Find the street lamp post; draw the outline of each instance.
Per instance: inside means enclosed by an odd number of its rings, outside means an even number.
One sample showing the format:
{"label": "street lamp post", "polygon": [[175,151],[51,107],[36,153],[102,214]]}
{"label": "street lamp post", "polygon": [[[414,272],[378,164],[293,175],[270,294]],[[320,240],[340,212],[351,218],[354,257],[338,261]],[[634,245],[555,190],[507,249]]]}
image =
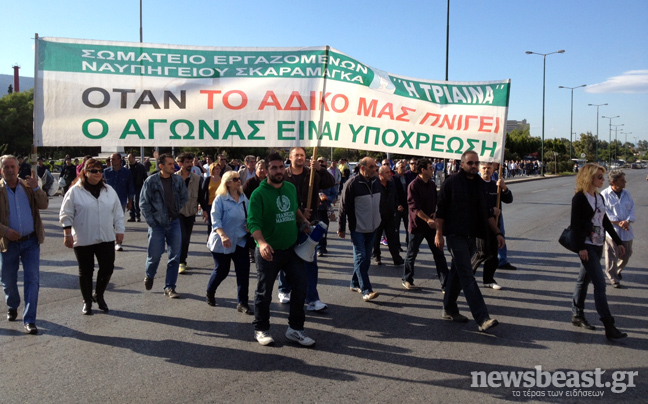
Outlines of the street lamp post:
{"label": "street lamp post", "polygon": [[612,156],[611,149],[611,135],[612,123],[611,125],[612,119],[618,118],[621,116],[608,117],[604,116],[600,117],[604,119],[609,119],[609,140],[608,151],[609,155],[608,157],[609,163],[610,165],[612,160],[611,157]]}
{"label": "street lamp post", "polygon": [[627,135],[632,134],[632,132],[623,132],[620,134],[625,135],[625,137],[624,144],[625,148],[624,161],[625,159],[627,163],[628,156],[627,137]]}
{"label": "street lamp post", "polygon": [[572,140],[573,128],[573,99],[574,89],[584,87],[587,85],[585,84],[579,86],[573,87],[559,86],[559,88],[571,89],[571,113],[570,134],[570,148],[569,155],[570,161],[572,158],[572,146],[573,138]]}
{"label": "street lamp post", "polygon": [[595,163],[599,162],[598,161],[598,152],[599,132],[599,107],[602,106],[607,106],[608,104],[606,103],[604,104],[588,104],[588,106],[596,106],[597,108],[597,124],[595,148]]}
{"label": "street lamp post", "polygon": [[624,124],[621,124],[617,125],[611,125],[615,127],[615,160],[618,160],[618,127],[620,126],[624,126]]}
{"label": "street lamp post", "polygon": [[526,51],[526,54],[534,54],[543,56],[543,102],[542,123],[542,127],[541,160],[541,170],[540,175],[544,177],[544,145],[545,123],[545,96],[546,62],[546,56],[552,54],[561,53],[565,53],[565,49],[553,52],[544,54],[545,53],[538,53],[530,51]]}

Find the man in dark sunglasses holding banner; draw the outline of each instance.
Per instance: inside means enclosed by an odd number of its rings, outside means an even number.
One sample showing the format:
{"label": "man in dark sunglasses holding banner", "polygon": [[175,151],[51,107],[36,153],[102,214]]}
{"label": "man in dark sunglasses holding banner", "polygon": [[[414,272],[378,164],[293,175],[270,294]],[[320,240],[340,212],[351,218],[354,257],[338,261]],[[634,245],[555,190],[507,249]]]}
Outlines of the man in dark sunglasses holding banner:
{"label": "man in dark sunglasses holding banner", "polygon": [[443,249],[445,234],[449,252],[452,256],[452,262],[447,281],[442,318],[459,322],[467,322],[468,318],[460,314],[457,305],[457,299],[462,289],[473,316],[482,332],[497,325],[499,321],[490,318],[486,305],[473,273],[471,263],[476,247],[476,238],[485,238],[489,227],[496,236],[498,246],[502,247],[506,242],[498,228],[493,215],[487,208],[486,197],[486,182],[478,175],[479,157],[475,151],[467,151],[461,155],[461,169],[456,175],[450,176],[442,184],[438,199],[436,216],[437,230],[435,243],[438,248]]}

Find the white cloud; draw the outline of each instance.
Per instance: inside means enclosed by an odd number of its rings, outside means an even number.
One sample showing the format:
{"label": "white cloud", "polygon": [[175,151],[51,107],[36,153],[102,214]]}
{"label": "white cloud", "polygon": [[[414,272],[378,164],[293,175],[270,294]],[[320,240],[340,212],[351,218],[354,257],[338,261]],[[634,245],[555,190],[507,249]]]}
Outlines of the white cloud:
{"label": "white cloud", "polygon": [[589,93],[648,93],[648,70],[635,70],[626,72],[619,76],[611,77],[604,82],[591,85],[586,87],[585,91]]}

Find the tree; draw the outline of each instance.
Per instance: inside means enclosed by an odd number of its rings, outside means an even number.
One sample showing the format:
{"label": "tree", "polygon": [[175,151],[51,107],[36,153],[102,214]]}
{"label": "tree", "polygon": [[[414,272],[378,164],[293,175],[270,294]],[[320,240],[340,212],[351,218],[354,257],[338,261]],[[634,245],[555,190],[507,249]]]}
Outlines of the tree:
{"label": "tree", "polygon": [[530,135],[530,131],[527,126],[523,131],[517,128],[507,134],[506,143],[506,155],[508,152],[509,156],[504,156],[507,158],[514,159],[519,159],[531,154],[536,153],[541,149],[541,139],[538,137],[533,137]]}
{"label": "tree", "polygon": [[20,155],[26,155],[30,153],[33,140],[33,88],[28,91],[8,94],[0,98],[0,144],[7,144],[6,150],[10,153]]}

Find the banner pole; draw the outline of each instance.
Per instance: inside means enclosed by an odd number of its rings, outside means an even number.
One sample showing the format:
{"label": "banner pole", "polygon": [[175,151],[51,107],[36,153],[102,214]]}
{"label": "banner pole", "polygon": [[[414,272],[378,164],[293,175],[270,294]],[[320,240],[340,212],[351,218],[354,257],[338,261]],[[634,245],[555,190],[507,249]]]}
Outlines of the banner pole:
{"label": "banner pole", "polygon": [[[502,150],[501,155],[498,174],[498,179],[502,177],[505,154],[506,130],[506,124],[508,117],[508,108],[510,93],[510,78],[507,82],[509,85],[509,92],[507,96],[506,104],[507,106],[504,118],[503,131],[503,135],[501,139]],[[501,189],[498,185],[497,190],[496,207],[501,208]],[[499,217],[496,217],[496,222],[499,222]]]}
{"label": "banner pole", "polygon": [[320,115],[318,127],[317,139],[317,143],[313,150],[313,154],[311,161],[309,184],[308,194],[306,207],[307,211],[311,209],[312,194],[313,190],[315,174],[315,164],[317,160],[318,149],[321,139],[320,135],[322,131],[323,126],[324,110],[325,110],[322,106],[325,99],[326,93],[327,76],[330,45],[326,45],[325,52],[325,61],[323,73],[324,75],[323,84],[323,88],[320,106]]}
{"label": "banner pole", "polygon": [[[38,61],[39,49],[39,38],[38,33],[35,33],[35,49],[34,80],[34,100],[38,99],[43,94],[37,94],[39,88],[38,83],[38,65],[39,59]],[[37,158],[37,151],[36,133],[35,129],[36,121],[33,115],[32,130],[32,157]]]}

